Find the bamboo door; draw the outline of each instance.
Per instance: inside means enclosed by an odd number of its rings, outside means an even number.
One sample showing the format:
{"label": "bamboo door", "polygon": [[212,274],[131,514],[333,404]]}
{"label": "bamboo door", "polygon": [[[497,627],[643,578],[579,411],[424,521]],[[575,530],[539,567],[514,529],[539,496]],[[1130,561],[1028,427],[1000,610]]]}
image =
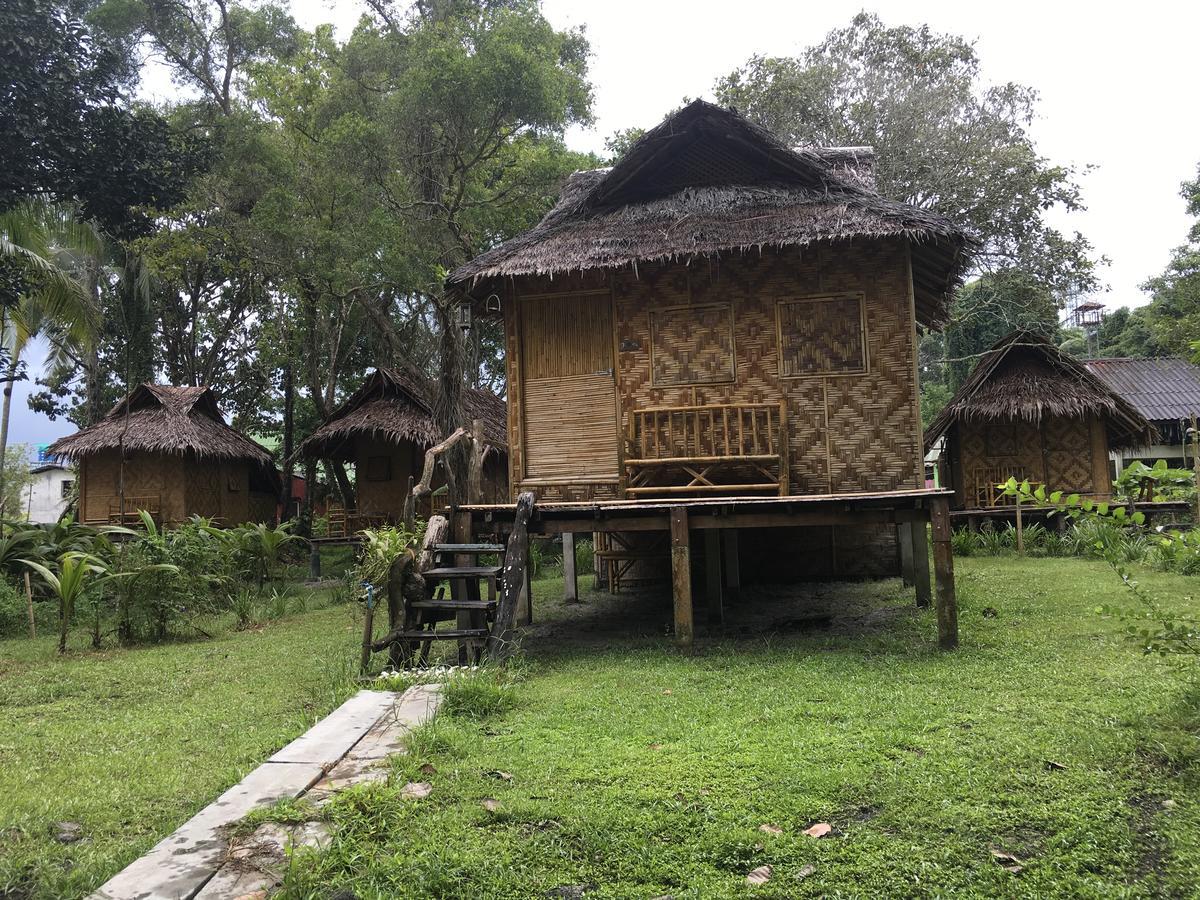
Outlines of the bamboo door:
{"label": "bamboo door", "polygon": [[590,292],[584,295],[526,298],[520,301],[524,408],[525,477],[530,480],[547,479],[589,481],[619,475],[618,436],[614,387],[611,306],[606,292]]}

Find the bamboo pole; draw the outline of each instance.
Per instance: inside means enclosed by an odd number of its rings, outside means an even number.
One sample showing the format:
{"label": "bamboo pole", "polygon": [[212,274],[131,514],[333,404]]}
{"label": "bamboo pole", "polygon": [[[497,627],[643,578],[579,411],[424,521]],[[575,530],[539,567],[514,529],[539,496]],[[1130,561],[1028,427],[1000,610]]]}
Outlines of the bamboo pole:
{"label": "bamboo pole", "polygon": [[1020,494],[1018,493],[1015,499],[1015,511],[1016,545],[1018,556],[1024,556],[1023,526],[1022,513],[1022,499]]}
{"label": "bamboo pole", "polygon": [[28,619],[31,639],[36,639],[36,625],[33,602],[30,575],[27,570],[24,574],[24,578],[27,600]]}

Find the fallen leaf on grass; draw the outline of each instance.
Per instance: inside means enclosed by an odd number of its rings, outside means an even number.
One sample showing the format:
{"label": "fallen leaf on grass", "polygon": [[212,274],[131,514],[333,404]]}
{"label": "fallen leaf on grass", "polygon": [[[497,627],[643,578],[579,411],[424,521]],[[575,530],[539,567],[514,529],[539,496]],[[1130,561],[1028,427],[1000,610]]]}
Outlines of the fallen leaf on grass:
{"label": "fallen leaf on grass", "polygon": [[493,813],[497,812],[500,807],[500,802],[493,798],[485,798],[481,803],[482,807],[487,811]]}
{"label": "fallen leaf on grass", "polygon": [[429,763],[424,763],[419,769],[420,772],[425,775],[431,775],[436,774],[437,770],[436,767]]}
{"label": "fallen leaf on grass", "polygon": [[659,750],[663,748],[663,744],[659,743],[652,743],[649,745],[649,749],[654,750]]}
{"label": "fallen leaf on grass", "polygon": [[431,794],[433,787],[429,782],[410,782],[404,786],[401,792],[401,799],[423,799]]}
{"label": "fallen leaf on grass", "polygon": [[815,873],[815,866],[808,864],[803,867],[795,876],[796,880],[803,880]]}
{"label": "fallen leaf on grass", "polygon": [[486,777],[494,778],[505,781],[511,781],[513,777],[512,774],[498,770],[493,770],[484,773]]}
{"label": "fallen leaf on grass", "polygon": [[990,852],[994,860],[1005,870],[1013,874],[1018,874],[1022,871],[1024,865],[1022,861],[1010,853],[992,848]]}
{"label": "fallen leaf on grass", "polygon": [[669,689],[664,689],[662,692],[663,695],[668,696],[673,695],[673,691]]}
{"label": "fallen leaf on grass", "polygon": [[832,825],[822,822],[813,825],[807,829],[805,829],[803,833],[808,836],[815,838],[821,838],[826,836],[832,832]]}
{"label": "fallen leaf on grass", "polygon": [[761,885],[767,883],[771,878],[773,871],[771,865],[764,865],[751,870],[747,875],[745,880],[748,885]]}
{"label": "fallen leaf on grass", "polygon": [[758,830],[762,832],[774,835],[778,835],[783,833],[783,829],[773,824],[765,823],[760,825]]}

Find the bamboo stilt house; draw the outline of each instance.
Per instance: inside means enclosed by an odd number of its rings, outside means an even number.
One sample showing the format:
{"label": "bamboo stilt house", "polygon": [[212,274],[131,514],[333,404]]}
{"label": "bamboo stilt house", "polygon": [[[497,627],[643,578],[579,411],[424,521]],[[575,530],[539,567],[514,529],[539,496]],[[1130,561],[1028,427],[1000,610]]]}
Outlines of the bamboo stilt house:
{"label": "bamboo stilt house", "polygon": [[[696,100],[647,133],[611,168],[574,173],[556,205],[537,226],[453,271],[448,281],[480,315],[501,313],[506,334],[510,492],[533,491],[541,505],[676,504],[753,498],[849,498],[920,504],[913,493],[925,490],[916,367],[917,324],[937,328],[946,321],[948,298],[967,268],[971,242],[960,227],[933,212],[884,199],[873,189],[871,148],[791,148],[732,110]],[[770,553],[753,564],[759,572],[773,566],[779,574],[865,574],[898,569],[894,531],[885,526],[849,524],[807,532],[804,553]],[[757,552],[766,542],[741,540],[744,549]]]}
{"label": "bamboo stilt house", "polygon": [[1108,458],[1110,448],[1146,443],[1153,427],[1131,404],[1111,390],[1086,367],[1040,335],[1018,330],[1002,339],[984,355],[958,391],[925,432],[927,448],[944,438],[940,461],[943,483],[953,488],[956,509],[989,509],[1006,502],[995,485],[1012,477],[1057,490],[1106,499],[1112,494]]}
{"label": "bamboo stilt house", "polygon": [[136,520],[138,510],[146,510],[162,524],[177,524],[196,514],[226,525],[273,520],[281,483],[271,455],[259,444],[227,425],[212,391],[207,387],[141,384],[97,423],[50,445],[48,454],[77,462],[79,470],[79,520],[89,524]]}
{"label": "bamboo stilt house", "polygon": [[[421,478],[425,450],[442,439],[434,419],[431,386],[422,378],[394,369],[381,367],[371,372],[360,388],[350,395],[299,448],[309,458],[335,460],[354,466],[357,508],[350,514],[350,530],[399,521],[411,482]],[[505,430],[506,413],[504,401],[487,391],[467,388],[461,393],[465,418],[482,422],[486,444],[483,463],[483,501],[494,502],[507,499],[507,442]]]}

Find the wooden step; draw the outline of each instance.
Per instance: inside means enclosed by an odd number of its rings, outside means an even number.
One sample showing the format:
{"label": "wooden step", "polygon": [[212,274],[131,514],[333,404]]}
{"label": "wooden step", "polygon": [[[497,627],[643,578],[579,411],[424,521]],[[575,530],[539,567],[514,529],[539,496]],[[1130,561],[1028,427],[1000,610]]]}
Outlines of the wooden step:
{"label": "wooden step", "polygon": [[446,640],[485,639],[491,632],[486,628],[476,628],[474,629],[458,629],[435,631],[412,630],[395,633],[396,640]]}
{"label": "wooden step", "polygon": [[505,551],[505,546],[501,544],[475,543],[466,543],[462,544],[435,544],[433,550],[439,553],[448,552],[448,553],[471,554],[501,553]]}
{"label": "wooden step", "polygon": [[476,610],[489,611],[495,609],[496,601],[480,600],[471,600],[435,599],[411,602],[409,606],[414,609],[455,611],[453,610]]}
{"label": "wooden step", "polygon": [[503,568],[499,566],[464,566],[460,567],[441,567],[430,569],[421,574],[427,579],[468,578],[488,578],[498,576]]}

